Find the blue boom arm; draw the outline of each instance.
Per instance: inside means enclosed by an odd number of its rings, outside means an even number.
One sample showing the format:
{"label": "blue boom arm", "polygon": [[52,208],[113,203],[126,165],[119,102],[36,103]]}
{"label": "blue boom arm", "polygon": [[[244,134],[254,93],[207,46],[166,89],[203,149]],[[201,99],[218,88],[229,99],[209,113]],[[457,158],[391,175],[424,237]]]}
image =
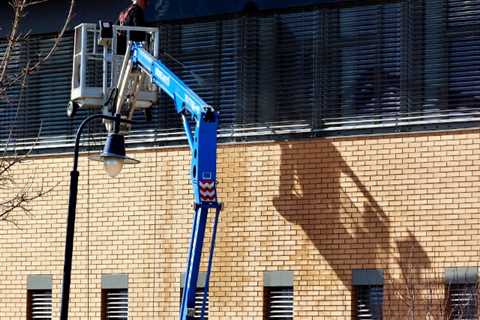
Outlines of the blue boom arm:
{"label": "blue boom arm", "polygon": [[[152,82],[156,85],[174,100],[177,113],[182,117],[183,125],[192,154],[191,167],[191,174],[194,197],[194,205],[195,211],[193,219],[192,234],[189,251],[180,314],[180,320],[187,320],[194,319],[195,313],[195,297],[208,213],[209,209],[213,208],[216,212],[212,234],[212,239],[204,292],[204,301],[201,313],[202,320],[205,312],[205,303],[208,292],[208,285],[214,247],[217,223],[222,206],[217,202],[216,183],[216,168],[217,130],[219,118],[219,113],[206,103],[180,79],[160,61],[144,49],[141,44],[132,43],[130,59],[133,65],[139,67],[151,77]],[[195,123],[193,130],[189,122],[189,118],[193,119]]]}

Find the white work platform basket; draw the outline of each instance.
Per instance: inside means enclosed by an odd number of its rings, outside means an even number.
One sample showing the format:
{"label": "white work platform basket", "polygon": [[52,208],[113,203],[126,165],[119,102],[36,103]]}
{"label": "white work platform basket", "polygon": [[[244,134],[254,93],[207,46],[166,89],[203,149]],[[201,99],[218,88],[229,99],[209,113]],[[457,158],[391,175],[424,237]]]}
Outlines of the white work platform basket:
{"label": "white work platform basket", "polygon": [[[134,40],[135,34],[141,33],[144,46],[154,57],[158,58],[159,48],[159,32],[157,28],[142,27],[112,26],[113,32],[112,40],[106,45],[99,45],[100,33],[99,25],[84,23],[79,25],[75,28],[74,49],[72,82],[71,101],[82,108],[91,108],[102,107],[109,98],[112,89],[117,87],[120,73],[125,54],[126,49],[130,40]],[[156,87],[150,83],[149,79],[145,79],[141,84],[139,93],[135,102],[135,108],[148,108],[157,101],[158,96]]]}

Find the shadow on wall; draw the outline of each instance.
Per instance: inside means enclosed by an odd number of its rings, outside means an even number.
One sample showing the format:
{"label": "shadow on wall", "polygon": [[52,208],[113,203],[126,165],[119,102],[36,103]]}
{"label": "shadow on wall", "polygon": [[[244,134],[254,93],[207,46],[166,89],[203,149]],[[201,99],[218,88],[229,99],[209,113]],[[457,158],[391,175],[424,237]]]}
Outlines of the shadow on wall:
{"label": "shadow on wall", "polygon": [[[396,241],[396,245],[399,255],[397,263],[400,267],[402,274],[403,282],[407,283],[411,281],[421,282],[423,276],[423,272],[431,267],[431,264],[427,254],[418,242],[415,236],[412,231],[408,230],[407,236],[403,238]],[[415,275],[421,279],[411,278]]]}
{"label": "shadow on wall", "polygon": [[[280,184],[279,196],[273,200],[275,208],[287,220],[302,227],[311,242],[347,288],[351,288],[351,268],[385,268],[385,279],[389,278],[387,273],[389,260],[396,244],[391,239],[391,223],[387,215],[360,179],[345,162],[337,148],[329,140],[315,143],[281,143]],[[411,233],[408,238],[408,246],[415,245],[414,252],[424,252],[416,256],[416,263],[421,269],[430,265],[428,257]],[[305,258],[313,261],[301,261],[318,266],[319,262],[311,253],[297,252],[297,256],[309,255]],[[405,252],[401,251],[401,259],[405,258]],[[404,264],[400,263],[400,268],[409,268]],[[401,248],[407,243],[403,241]],[[405,269],[402,273],[409,271]]]}

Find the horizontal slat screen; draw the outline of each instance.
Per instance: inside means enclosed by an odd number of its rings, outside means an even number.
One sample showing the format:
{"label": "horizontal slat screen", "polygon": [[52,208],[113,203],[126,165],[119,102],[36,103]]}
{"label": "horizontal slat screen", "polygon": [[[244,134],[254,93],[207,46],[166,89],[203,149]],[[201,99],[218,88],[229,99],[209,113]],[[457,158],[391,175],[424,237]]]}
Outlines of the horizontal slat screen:
{"label": "horizontal slat screen", "polygon": [[29,290],[29,306],[30,310],[28,312],[28,319],[35,320],[52,320],[52,294],[51,290]]}
{"label": "horizontal slat screen", "polygon": [[335,31],[326,35],[328,41],[325,54],[326,70],[328,82],[325,88],[326,102],[323,115],[323,122],[327,127],[346,128],[354,126],[375,126],[384,124],[388,125],[391,118],[398,118],[400,110],[400,89],[401,17],[400,13],[401,9],[399,4],[368,6],[341,9],[328,14],[329,27],[333,27]]}
{"label": "horizontal slat screen", "polygon": [[[342,5],[265,14],[250,13],[233,18],[191,22],[174,22],[160,25],[162,60],[176,72],[202,98],[221,112],[220,137],[224,140],[248,139],[269,135],[300,133],[318,135],[347,134],[353,132],[385,132],[450,127],[475,126],[480,118],[480,2],[463,0],[401,0],[373,4],[359,1],[349,6]],[[65,107],[69,99],[73,35],[68,35],[53,58],[37,73],[29,78],[17,113],[19,88],[12,88],[9,101],[0,101],[0,139],[5,142],[11,129],[16,142],[32,142],[41,126],[40,144],[43,148],[72,146],[74,130],[89,111],[82,111],[73,122],[65,116]],[[179,119],[169,98],[160,93],[159,106],[154,107],[152,123],[145,123],[141,114],[134,116],[137,121],[127,140],[130,145],[151,143],[164,144],[185,142]],[[52,41],[51,36],[37,36],[16,49],[11,69],[17,68],[48,48]],[[92,131],[101,132],[102,128],[98,126]]]}
{"label": "horizontal slat screen", "polygon": [[[197,319],[201,319],[201,312],[203,304],[204,294],[204,288],[200,288],[196,290],[195,301],[195,318]],[[209,301],[208,294],[206,300],[205,305],[205,309],[204,318],[202,318],[206,320],[208,319],[209,309]]]}
{"label": "horizontal slat screen", "polygon": [[383,319],[383,286],[355,286],[356,304],[356,315],[355,319],[362,320],[379,320]]}
{"label": "horizontal slat screen", "polygon": [[104,291],[105,299],[104,297],[105,304],[106,304],[104,308],[105,312],[104,319],[107,320],[128,320],[128,289],[109,289]]}
{"label": "horizontal slat screen", "polygon": [[[5,97],[0,97],[0,140],[2,144],[10,139],[10,145],[16,145],[17,148],[30,147],[38,140],[38,147],[62,147],[72,144],[75,131],[83,119],[93,111],[89,110],[81,110],[77,117],[71,121],[66,115],[66,106],[69,100],[72,68],[73,32],[63,38],[53,56],[45,63],[41,65],[37,72],[26,78],[25,88],[21,89],[20,82],[8,90]],[[16,76],[27,63],[31,65],[46,54],[54,43],[54,38],[50,35],[43,35],[39,36],[32,36],[26,41],[20,42],[15,48],[13,55],[13,63],[10,64],[9,75]],[[5,47],[5,42],[1,42],[0,49]]]}
{"label": "horizontal slat screen", "polygon": [[478,319],[477,314],[477,305],[478,307],[477,298],[477,286],[474,284],[454,284],[456,285],[451,285],[447,288],[449,299],[450,320],[474,320]]}
{"label": "horizontal slat screen", "polygon": [[[201,315],[204,297],[204,288],[197,288],[195,294],[195,319],[201,319]],[[204,320],[208,320],[209,312],[209,298],[208,293],[206,299],[205,303],[205,307]],[[180,297],[184,296],[183,295],[183,287],[180,292]]]}
{"label": "horizontal slat screen", "polygon": [[293,287],[275,287],[273,288],[267,288],[267,319],[272,320],[289,320],[293,319]]}

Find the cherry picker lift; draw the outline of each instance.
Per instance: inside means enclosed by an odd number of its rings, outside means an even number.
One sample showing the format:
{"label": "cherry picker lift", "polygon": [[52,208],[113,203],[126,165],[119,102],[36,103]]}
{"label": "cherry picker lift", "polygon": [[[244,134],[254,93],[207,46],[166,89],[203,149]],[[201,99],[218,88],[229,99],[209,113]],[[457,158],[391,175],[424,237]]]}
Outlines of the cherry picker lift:
{"label": "cherry picker lift", "polygon": [[[209,278],[211,272],[217,226],[222,205],[217,201],[216,177],[217,128],[219,121],[219,113],[196,94],[178,77],[158,59],[159,53],[159,38],[158,29],[154,28],[115,26],[104,22],[98,24],[82,24],[76,27],[75,32],[73,71],[71,100],[68,107],[68,115],[72,117],[79,108],[102,108],[103,114],[113,117],[114,115],[126,120],[120,129],[120,133],[127,133],[132,125],[131,121],[134,113],[138,110],[144,110],[147,118],[151,115],[150,108],[156,102],[158,87],[174,100],[177,114],[181,117],[188,144],[192,153],[190,172],[194,198],[194,211],[191,236],[185,275],[185,282],[179,315],[180,320],[196,319],[195,298],[208,214],[211,209],[215,212],[207,268],[202,307],[200,319],[204,318]],[[107,131],[118,130],[112,121],[104,121]],[[92,76],[94,72],[98,72],[99,61],[102,66],[102,77]],[[128,44],[126,50],[119,48],[121,40]],[[141,31],[142,41],[138,42],[134,39]]]}

